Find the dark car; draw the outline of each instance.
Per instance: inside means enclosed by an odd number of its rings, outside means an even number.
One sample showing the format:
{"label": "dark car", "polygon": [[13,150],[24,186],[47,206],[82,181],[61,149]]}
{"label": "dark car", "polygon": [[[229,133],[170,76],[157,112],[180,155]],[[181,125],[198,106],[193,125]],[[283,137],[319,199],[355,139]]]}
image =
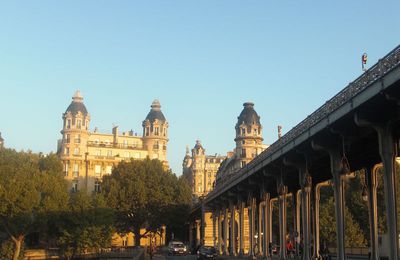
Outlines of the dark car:
{"label": "dark car", "polygon": [[217,252],[215,248],[210,246],[202,246],[198,249],[197,254],[197,259],[201,260],[202,259],[209,259],[213,260],[217,258]]}
{"label": "dark car", "polygon": [[188,252],[187,248],[184,243],[183,243],[179,241],[173,241],[169,243],[168,248],[169,251],[168,252],[169,255],[184,255],[188,254]]}

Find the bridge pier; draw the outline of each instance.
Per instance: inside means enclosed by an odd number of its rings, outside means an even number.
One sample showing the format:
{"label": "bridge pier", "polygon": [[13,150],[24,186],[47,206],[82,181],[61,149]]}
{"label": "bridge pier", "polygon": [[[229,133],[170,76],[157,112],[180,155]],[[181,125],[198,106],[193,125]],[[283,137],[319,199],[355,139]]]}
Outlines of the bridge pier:
{"label": "bridge pier", "polygon": [[379,260],[378,236],[378,226],[377,203],[377,184],[378,186],[377,177],[377,171],[380,165],[374,165],[372,168],[364,169],[367,188],[368,202],[369,215],[370,233],[370,243],[371,255],[370,260]]}
{"label": "bridge pier", "polygon": [[248,198],[248,208],[249,228],[249,249],[248,254],[250,257],[254,257],[254,250],[255,242],[254,244],[255,226],[255,199],[253,196],[253,194],[249,193]]}
{"label": "bridge pier", "polygon": [[213,234],[213,245],[215,249],[217,246],[217,241],[216,236],[217,238],[217,234],[216,231],[217,233],[216,227],[217,217],[216,210],[213,210],[212,213],[212,218],[213,232],[212,230]]}
{"label": "bridge pier", "polygon": [[263,205],[263,216],[262,218],[264,222],[263,229],[264,236],[263,237],[263,255],[265,259],[270,259],[270,256],[269,245],[271,241],[270,238],[270,234],[272,231],[270,228],[270,222],[269,224],[270,218],[270,193],[264,191],[262,199],[264,204]]}
{"label": "bridge pier", "polygon": [[293,196],[294,201],[295,199],[295,204],[293,208],[297,209],[295,211],[296,213],[294,218],[296,236],[295,238],[295,242],[296,256],[300,256],[300,234],[301,228],[300,221],[301,203],[301,190],[297,190],[297,192],[295,192],[295,196]]}
{"label": "bridge pier", "polygon": [[[397,149],[395,142],[392,118],[378,116],[378,118],[369,119],[373,116],[362,117],[359,112],[354,115],[354,120],[357,125],[361,127],[368,127],[374,129],[378,136],[379,154],[382,161],[384,172],[385,204],[386,205],[387,221],[389,241],[389,259],[398,259],[399,255],[399,247],[397,223],[396,187],[395,176]],[[395,105],[394,108],[397,112],[398,105]]]}
{"label": "bridge pier", "polygon": [[235,228],[235,206],[233,201],[231,201],[229,202],[230,210],[230,234],[229,238],[230,252],[230,256],[235,256],[236,254],[235,239],[236,241]]}
{"label": "bridge pier", "polygon": [[279,203],[279,222],[280,242],[280,259],[285,259],[287,258],[286,247],[286,235],[287,227],[286,206],[286,198],[288,190],[287,186],[284,185],[282,181],[281,181],[278,187]]}
{"label": "bridge pier", "polygon": [[[258,204],[257,207],[258,216],[257,221],[257,233],[255,234],[258,234],[257,241],[257,246],[258,250],[257,255],[263,255],[263,240],[262,221],[262,216],[263,206],[264,202],[261,200]],[[262,197],[260,198],[262,199]]]}
{"label": "bridge pier", "polygon": [[245,203],[244,203],[242,198],[240,198],[238,199],[239,203],[238,207],[239,215],[239,226],[238,224],[239,232],[239,256],[243,256],[244,254],[244,213]]}
{"label": "bridge pier", "polygon": [[222,211],[221,213],[222,209],[223,208],[219,208],[218,211],[218,245],[217,250],[220,255],[222,252]]}
{"label": "bridge pier", "polygon": [[314,217],[313,215],[313,233],[314,237],[313,244],[313,258],[315,259],[319,259],[320,257],[320,253],[319,255],[320,249],[320,227],[319,218],[320,208],[320,191],[321,187],[325,186],[329,186],[331,185],[331,181],[327,181],[325,182],[319,183],[314,186],[314,190],[313,205],[314,209],[313,210]]}
{"label": "bridge pier", "polygon": [[398,239],[397,220],[396,193],[395,180],[396,176],[395,170],[396,148],[390,124],[385,125],[387,126],[381,127],[376,127],[378,134],[380,155],[382,160],[384,171],[384,175],[385,197],[387,217],[388,228],[389,242],[390,246],[389,259],[398,259],[399,254],[398,253],[399,248]]}
{"label": "bridge pier", "polygon": [[226,205],[224,207],[224,215],[223,232],[223,253],[224,255],[228,255],[228,235],[229,231],[228,222],[228,209]]}
{"label": "bridge pier", "polygon": [[339,150],[340,143],[339,139],[333,138],[329,141],[330,143],[333,139],[333,143],[325,144],[317,143],[314,139],[311,143],[314,150],[318,150],[325,151],[329,154],[330,160],[330,167],[331,173],[333,177],[333,183],[335,203],[336,228],[337,240],[337,255],[338,259],[345,259],[345,242],[344,235],[345,237],[344,214],[345,205],[344,186],[344,179],[349,170],[346,166],[347,166],[343,160],[345,157],[344,150],[342,156]]}
{"label": "bridge pier", "polygon": [[311,177],[307,171],[304,173],[302,184],[302,189],[301,193],[302,201],[302,207],[303,237],[303,244],[304,242],[303,251],[303,260],[307,260],[311,258],[311,220],[310,212],[311,210],[311,189],[312,181]]}

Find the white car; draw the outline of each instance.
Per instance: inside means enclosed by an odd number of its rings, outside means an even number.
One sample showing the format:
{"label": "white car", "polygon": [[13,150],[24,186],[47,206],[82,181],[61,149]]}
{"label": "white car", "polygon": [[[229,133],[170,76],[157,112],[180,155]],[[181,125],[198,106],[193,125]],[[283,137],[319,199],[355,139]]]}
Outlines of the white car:
{"label": "white car", "polygon": [[168,246],[169,251],[168,254],[171,255],[184,255],[188,254],[188,250],[184,243],[183,243],[179,241],[171,241]]}

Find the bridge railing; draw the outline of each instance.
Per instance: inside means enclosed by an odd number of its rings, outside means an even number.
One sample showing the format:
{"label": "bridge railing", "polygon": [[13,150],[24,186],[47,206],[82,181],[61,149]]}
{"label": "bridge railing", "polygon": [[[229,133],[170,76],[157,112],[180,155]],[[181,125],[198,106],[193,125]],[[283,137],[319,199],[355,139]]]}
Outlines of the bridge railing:
{"label": "bridge railing", "polygon": [[375,64],[333,97],[311,114],[308,116],[297,125],[276,141],[258,156],[256,157],[249,163],[237,171],[233,174],[224,177],[229,177],[218,184],[213,191],[209,195],[216,193],[228,184],[232,182],[236,179],[243,173],[256,166],[261,161],[270,156],[285,145],[325,118],[330,114],[364,90],[369,86],[381,78],[395,68],[400,65],[400,45],[399,45],[381,59]]}

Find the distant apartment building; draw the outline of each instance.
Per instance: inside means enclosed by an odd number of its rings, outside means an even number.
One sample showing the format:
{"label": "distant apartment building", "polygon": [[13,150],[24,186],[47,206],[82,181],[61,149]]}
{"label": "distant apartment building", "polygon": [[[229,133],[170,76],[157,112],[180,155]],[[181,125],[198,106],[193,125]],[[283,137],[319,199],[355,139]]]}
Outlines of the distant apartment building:
{"label": "distant apartment building", "polygon": [[268,147],[268,145],[263,144],[262,126],[260,122],[260,117],[254,109],[254,103],[250,102],[243,103],[244,107],[239,116],[235,128],[236,135],[234,140],[236,145],[234,150],[232,152],[228,152],[227,157],[221,164],[216,177],[216,185],[218,185],[231,175],[238,171]]}
{"label": "distant apartment building", "polygon": [[[102,176],[112,173],[113,167],[123,160],[129,160],[134,159],[141,160],[147,158],[160,160],[163,164],[165,168],[169,168],[167,158],[168,128],[168,124],[161,110],[161,106],[159,100],[154,100],[151,105],[151,109],[142,123],[143,135],[141,136],[131,130],[129,131],[120,133],[118,127],[114,126],[111,133],[101,133],[96,128],[92,131],[89,129],[91,117],[86,108],[83,102],[83,97],[79,91],[76,91],[71,102],[62,117],[63,121],[63,126],[61,131],[62,139],[58,141],[58,146],[57,153],[62,162],[64,171],[65,177],[70,183],[70,190],[73,192],[80,190],[85,190],[89,192],[100,192]],[[134,233],[127,234],[114,234],[112,246],[134,246]],[[165,243],[165,227],[161,227],[163,231],[161,235],[156,235],[155,239],[157,245],[161,245]],[[149,237],[144,236],[141,240],[141,245],[149,245],[150,242]],[[147,230],[143,229],[140,233],[144,234]]]}
{"label": "distant apartment building", "polygon": [[114,126],[111,133],[101,133],[96,128],[92,131],[89,129],[91,117],[86,108],[83,102],[83,98],[80,92],[76,91],[71,102],[62,117],[63,121],[63,126],[61,131],[62,139],[58,141],[58,147],[57,152],[63,164],[65,177],[70,182],[72,191],[76,191],[82,189],[89,191],[100,191],[101,187],[101,180],[103,175],[111,174],[113,167],[123,160],[130,160],[131,158],[141,160],[147,157],[160,160],[168,169],[167,153],[168,133],[168,124],[161,110],[161,106],[158,100],[154,100],[150,111],[142,123],[143,131],[143,135],[141,136],[131,130],[120,133],[118,126]]}
{"label": "distant apartment building", "polygon": [[216,174],[221,163],[227,157],[216,154],[214,155],[206,155],[205,150],[199,140],[197,140],[195,145],[190,154],[188,147],[182,164],[183,168],[183,174],[186,178],[190,184],[192,189],[192,194],[195,199],[203,196],[207,194],[212,190],[215,183]]}
{"label": "distant apartment building", "polygon": [[183,168],[183,176],[185,176],[192,188],[192,194],[195,199],[208,194],[218,182],[222,182],[226,178],[237,171],[248,163],[259,154],[267,148],[267,145],[263,144],[262,130],[262,126],[260,122],[260,118],[254,108],[254,103],[248,102],[243,104],[244,107],[239,116],[235,128],[236,135],[234,140],[237,147],[232,151],[228,152],[226,156],[217,155],[206,155],[205,150],[200,141],[197,141],[190,154],[188,147],[182,164]]}
{"label": "distant apartment building", "polygon": [[[254,104],[250,102],[243,103],[244,107],[239,116],[235,128],[236,135],[234,140],[236,145],[233,151],[228,152],[226,156],[211,156],[205,155],[205,150],[198,140],[190,156],[188,148],[183,162],[183,174],[189,181],[191,185],[193,196],[195,200],[207,194],[217,186],[222,187],[228,179],[268,147],[263,143],[262,126],[260,122],[260,118],[254,108]],[[204,243],[209,246],[213,246],[214,237],[212,216],[210,212],[205,212],[205,216]],[[193,245],[198,245],[201,243],[200,238],[200,221],[197,221],[190,226],[190,239]],[[249,249],[248,236],[249,236],[247,207],[244,216],[244,246],[245,254]],[[226,216],[223,221],[229,221],[230,216]],[[238,212],[235,212],[235,219],[239,218]]]}

